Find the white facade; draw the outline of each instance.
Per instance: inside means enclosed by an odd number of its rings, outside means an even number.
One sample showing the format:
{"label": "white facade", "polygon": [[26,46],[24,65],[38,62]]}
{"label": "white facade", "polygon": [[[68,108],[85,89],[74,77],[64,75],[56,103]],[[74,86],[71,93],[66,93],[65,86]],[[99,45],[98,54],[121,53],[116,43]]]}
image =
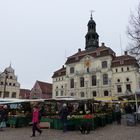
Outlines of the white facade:
{"label": "white facade", "polygon": [[[137,89],[139,89],[140,84],[140,77],[137,66],[130,65],[114,67],[111,67],[112,59],[112,57],[110,56],[101,57],[97,58],[91,57],[93,56],[86,55],[86,56],[82,58],[79,62],[66,65],[66,74],[61,76],[62,75],[53,78],[53,98],[55,98],[59,96],[70,96],[78,98],[85,98],[102,97],[109,96],[107,97],[112,97],[125,95],[130,94],[134,94]],[[80,84],[80,78],[83,77],[84,79],[84,84],[82,87]],[[92,76],[96,76],[96,82],[92,84]],[[103,60],[105,63],[106,61],[107,67],[102,68],[102,64]],[[71,87],[71,79],[74,79],[74,83],[73,87]],[[107,75],[107,81],[105,80],[104,82],[103,77],[103,75]],[[74,70],[71,74],[70,70],[72,67]],[[86,63],[87,59],[90,64],[89,63],[86,67]],[[129,88],[130,86],[130,91],[126,88]]]}
{"label": "white facade", "polygon": [[5,71],[1,73],[0,76],[0,98],[19,98],[20,89],[20,85],[17,80],[17,76],[15,75],[14,70],[11,66],[11,64],[9,67],[4,70]]}

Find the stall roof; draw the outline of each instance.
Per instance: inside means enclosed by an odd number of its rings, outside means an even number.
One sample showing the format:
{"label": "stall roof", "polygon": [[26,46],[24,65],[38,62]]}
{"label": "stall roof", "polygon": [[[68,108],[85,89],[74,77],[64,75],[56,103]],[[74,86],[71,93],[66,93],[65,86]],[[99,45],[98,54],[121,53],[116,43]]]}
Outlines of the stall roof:
{"label": "stall roof", "polygon": [[44,99],[23,99],[9,98],[0,98],[0,104],[8,104],[15,103],[28,102],[44,102]]}

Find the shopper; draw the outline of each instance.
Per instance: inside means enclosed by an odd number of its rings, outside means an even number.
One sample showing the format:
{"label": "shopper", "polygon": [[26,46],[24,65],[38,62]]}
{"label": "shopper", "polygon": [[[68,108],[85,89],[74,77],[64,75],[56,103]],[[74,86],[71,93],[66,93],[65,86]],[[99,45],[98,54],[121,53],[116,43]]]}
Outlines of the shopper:
{"label": "shopper", "polygon": [[33,108],[32,121],[33,125],[32,126],[32,136],[30,137],[35,137],[35,135],[36,129],[38,131],[41,136],[42,130],[40,130],[39,125],[39,118],[40,114],[39,116],[39,111],[37,106],[34,106]]}
{"label": "shopper", "polygon": [[115,111],[117,124],[121,124],[121,110],[119,104],[116,104],[115,107]]}
{"label": "shopper", "polygon": [[67,117],[69,114],[69,112],[66,104],[64,103],[60,111],[60,118],[63,125],[63,132],[66,132],[67,130]]}
{"label": "shopper", "polygon": [[2,106],[2,108],[0,110],[0,130],[3,131],[4,129],[2,128],[6,128],[7,120],[8,120],[8,116],[7,105],[6,105]]}

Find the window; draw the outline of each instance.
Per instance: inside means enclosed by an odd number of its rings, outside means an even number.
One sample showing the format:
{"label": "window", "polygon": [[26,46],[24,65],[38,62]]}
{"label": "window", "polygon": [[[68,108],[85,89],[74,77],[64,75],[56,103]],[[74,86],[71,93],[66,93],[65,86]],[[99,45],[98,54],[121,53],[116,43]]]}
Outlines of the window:
{"label": "window", "polygon": [[74,79],[70,79],[70,88],[74,88]]}
{"label": "window", "polygon": [[3,82],[1,82],[1,85],[3,85]]}
{"label": "window", "polygon": [[108,74],[103,74],[103,85],[107,85],[108,83]]}
{"label": "window", "polygon": [[92,86],[96,86],[96,81],[97,83],[96,79],[96,75],[93,75],[92,78]]}
{"label": "window", "polygon": [[121,68],[122,73],[123,72],[123,68]]}
{"label": "window", "polygon": [[16,98],[16,92],[13,92],[12,94],[12,98]]}
{"label": "window", "polygon": [[127,71],[129,71],[129,67],[127,67]]}
{"label": "window", "polygon": [[74,93],[71,93],[71,96],[74,96]]}
{"label": "window", "polygon": [[104,91],[104,96],[108,96],[108,91],[106,91],[108,90]]}
{"label": "window", "polygon": [[120,82],[120,79],[118,79],[117,82]]}
{"label": "window", "polygon": [[126,81],[129,82],[129,78],[126,78]]}
{"label": "window", "polygon": [[13,83],[13,86],[15,86],[15,83]]}
{"label": "window", "polygon": [[81,97],[84,97],[85,96],[84,92],[81,92]]}
{"label": "window", "polygon": [[87,68],[87,73],[89,73],[89,68]]}
{"label": "window", "polygon": [[71,66],[70,71],[71,74],[74,73],[74,67],[72,67]]}
{"label": "window", "polygon": [[58,96],[58,91],[56,91],[56,96]]}
{"label": "window", "polygon": [[63,96],[63,91],[61,91],[61,96]]}
{"label": "window", "polygon": [[9,87],[10,86],[13,84],[9,83]]}
{"label": "window", "polygon": [[4,97],[9,97],[9,92],[5,92]]}
{"label": "window", "polygon": [[131,93],[131,85],[129,84],[126,85],[126,90],[130,91]]}
{"label": "window", "polygon": [[93,97],[96,97],[97,96],[96,91],[93,91]]}
{"label": "window", "polygon": [[80,87],[84,87],[84,77],[80,77]]}
{"label": "window", "polygon": [[14,77],[10,76],[10,80],[11,79]]}
{"label": "window", "polygon": [[107,68],[107,61],[103,61],[102,64],[102,68]]}
{"label": "window", "polygon": [[63,88],[63,86],[60,87]]}
{"label": "window", "polygon": [[114,69],[116,70],[117,73],[118,71],[118,69]]}
{"label": "window", "polygon": [[121,85],[117,85],[117,92],[120,93],[122,92],[122,89]]}
{"label": "window", "polygon": [[2,92],[0,90],[0,97],[2,97]]}

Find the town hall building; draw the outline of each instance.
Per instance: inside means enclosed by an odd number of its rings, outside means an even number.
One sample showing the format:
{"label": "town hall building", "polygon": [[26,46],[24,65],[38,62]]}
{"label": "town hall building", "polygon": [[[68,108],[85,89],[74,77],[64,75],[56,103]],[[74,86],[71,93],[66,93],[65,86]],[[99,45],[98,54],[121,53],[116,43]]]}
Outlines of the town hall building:
{"label": "town hall building", "polygon": [[52,77],[53,79],[53,98],[62,97],[62,96],[79,98],[80,99],[98,98],[111,97],[116,97],[126,95],[133,94],[137,91],[136,90],[140,88],[140,81],[139,66],[136,59],[128,54],[125,50],[124,55],[118,56],[116,56],[116,54],[112,49],[108,47],[103,43],[99,46],[99,36],[97,32],[96,31],[96,24],[91,14],[90,20],[87,25],[88,29],[87,33],[85,37],[85,50],[78,49],[78,52],[77,52],[71,56],[68,57],[64,65],[59,70],[55,71]]}

